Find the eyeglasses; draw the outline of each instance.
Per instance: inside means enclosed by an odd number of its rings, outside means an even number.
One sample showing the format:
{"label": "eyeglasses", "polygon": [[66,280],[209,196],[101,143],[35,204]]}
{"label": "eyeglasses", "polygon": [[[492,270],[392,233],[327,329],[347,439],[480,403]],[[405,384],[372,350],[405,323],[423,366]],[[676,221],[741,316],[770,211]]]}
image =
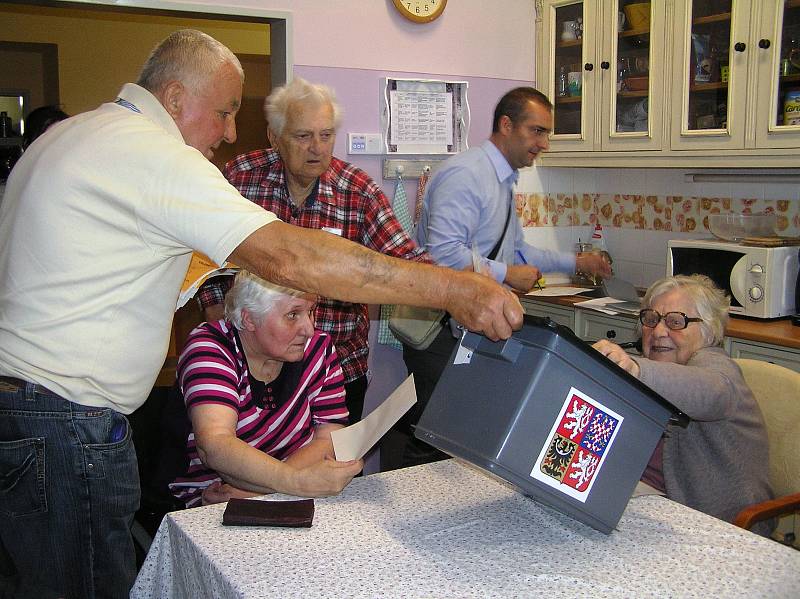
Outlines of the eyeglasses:
{"label": "eyeglasses", "polygon": [[668,312],[663,315],[652,309],[644,309],[640,311],[639,319],[642,325],[649,328],[655,328],[663,318],[666,327],[672,330],[682,330],[687,328],[690,322],[702,322],[702,318],[692,317],[688,317],[685,313],[676,311]]}

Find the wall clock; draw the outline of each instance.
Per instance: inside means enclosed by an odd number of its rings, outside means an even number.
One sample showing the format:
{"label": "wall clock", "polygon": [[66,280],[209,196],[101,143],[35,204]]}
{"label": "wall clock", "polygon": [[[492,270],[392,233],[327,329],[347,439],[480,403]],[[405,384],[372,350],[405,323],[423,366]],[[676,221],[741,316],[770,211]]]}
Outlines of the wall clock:
{"label": "wall clock", "polygon": [[426,23],[432,21],[440,16],[444,11],[447,0],[393,0],[394,6],[402,16],[416,23]]}

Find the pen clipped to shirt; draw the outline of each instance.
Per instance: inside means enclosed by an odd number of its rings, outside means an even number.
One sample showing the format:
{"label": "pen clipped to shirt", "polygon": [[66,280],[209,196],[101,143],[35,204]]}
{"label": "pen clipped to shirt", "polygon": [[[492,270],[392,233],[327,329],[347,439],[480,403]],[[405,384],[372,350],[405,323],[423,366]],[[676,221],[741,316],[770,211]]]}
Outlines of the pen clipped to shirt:
{"label": "pen clipped to shirt", "polygon": [[[520,250],[516,250],[516,253],[519,258],[524,265],[528,265],[528,263],[523,254]],[[543,289],[538,279],[537,279],[536,283],[535,283],[538,289],[541,290]]]}

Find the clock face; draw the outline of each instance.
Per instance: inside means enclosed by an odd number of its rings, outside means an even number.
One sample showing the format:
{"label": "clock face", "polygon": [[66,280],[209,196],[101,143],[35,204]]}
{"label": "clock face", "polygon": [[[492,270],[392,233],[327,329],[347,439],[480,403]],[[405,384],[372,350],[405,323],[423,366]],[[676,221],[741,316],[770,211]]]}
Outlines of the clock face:
{"label": "clock face", "polygon": [[410,20],[419,23],[426,23],[432,21],[438,17],[443,13],[447,0],[393,0],[394,5],[401,15]]}

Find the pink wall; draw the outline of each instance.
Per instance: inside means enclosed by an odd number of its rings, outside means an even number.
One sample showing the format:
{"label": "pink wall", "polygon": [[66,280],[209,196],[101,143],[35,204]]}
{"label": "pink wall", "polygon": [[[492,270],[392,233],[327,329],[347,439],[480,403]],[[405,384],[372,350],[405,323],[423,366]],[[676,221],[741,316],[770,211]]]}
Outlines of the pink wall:
{"label": "pink wall", "polygon": [[[308,80],[329,85],[336,90],[338,100],[344,109],[344,115],[335,146],[336,155],[359,166],[369,173],[376,181],[382,182],[382,156],[346,155],[347,132],[381,133],[380,105],[381,79],[388,76],[403,78],[445,78],[468,81],[467,95],[471,113],[471,124],[468,139],[469,146],[479,145],[489,135],[494,108],[498,98],[509,89],[521,85],[530,85],[531,81],[526,81],[420,73],[379,71],[355,69],[305,66],[295,65],[294,74]],[[411,195],[411,181],[407,186],[407,192]],[[407,158],[407,156],[392,156],[398,158]]]}
{"label": "pink wall", "polygon": [[[294,22],[294,61],[296,65],[339,67],[526,80],[532,78],[535,68],[534,43],[534,4],[532,0],[507,0],[488,2],[484,0],[450,0],[443,15],[431,24],[415,24],[400,17],[390,0],[228,0],[223,3],[232,7],[291,12]],[[224,10],[216,0],[189,0],[185,3],[213,5],[216,11]],[[168,3],[175,7],[185,2],[179,0]]]}

